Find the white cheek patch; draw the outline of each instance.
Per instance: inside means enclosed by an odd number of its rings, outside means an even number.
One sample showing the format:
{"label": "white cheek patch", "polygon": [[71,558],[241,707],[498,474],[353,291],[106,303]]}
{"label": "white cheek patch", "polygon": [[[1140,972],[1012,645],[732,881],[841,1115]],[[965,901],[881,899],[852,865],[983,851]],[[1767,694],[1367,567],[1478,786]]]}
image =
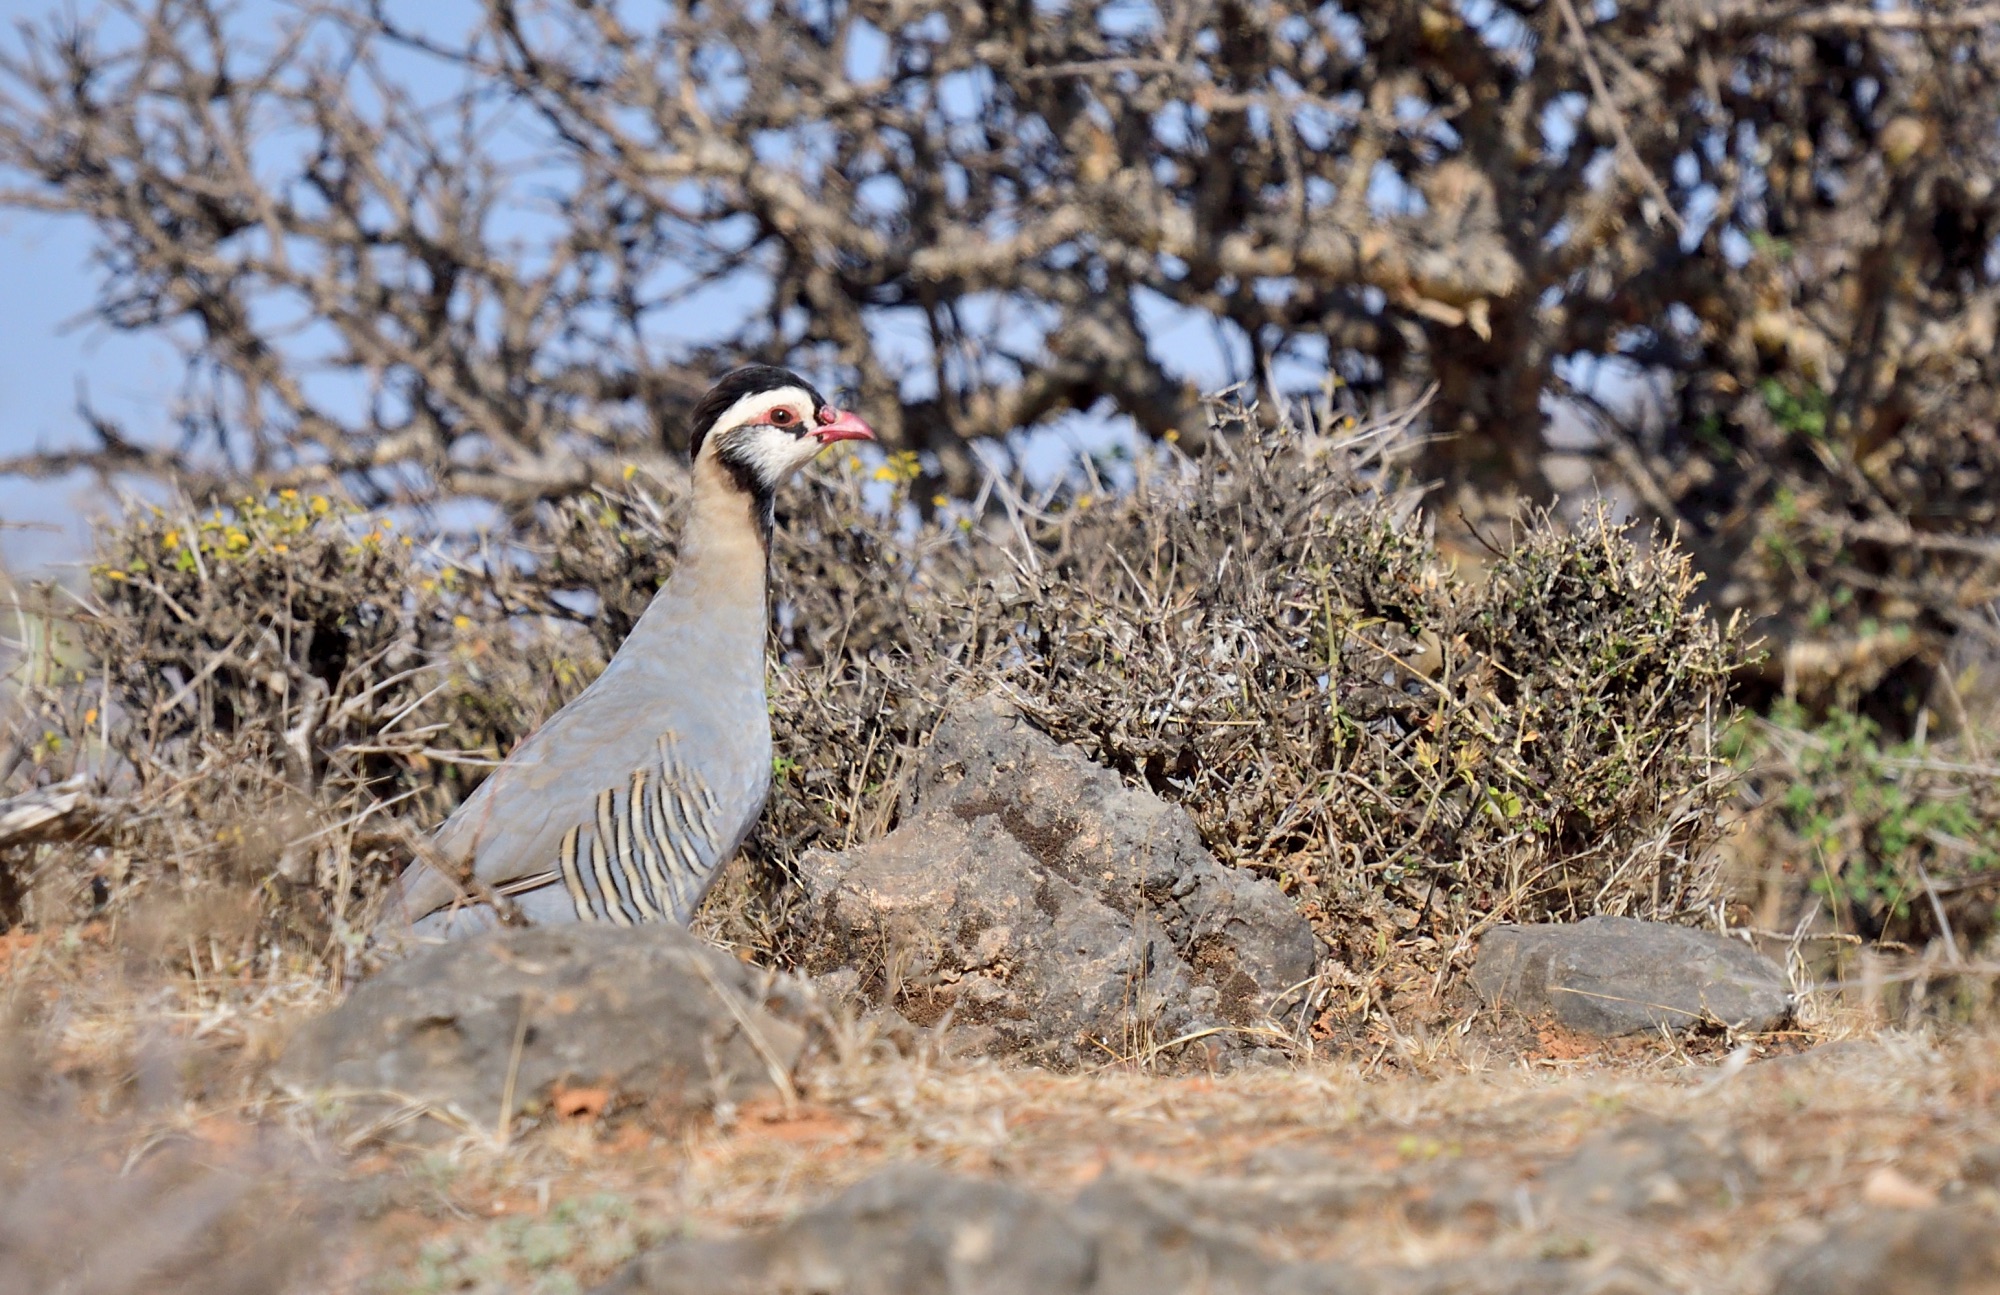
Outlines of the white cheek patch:
{"label": "white cheek patch", "polygon": [[760,426],[741,430],[728,436],[726,442],[729,457],[750,467],[761,481],[774,486],[814,457],[821,447],[818,441],[807,435],[795,436],[789,432],[768,426]]}

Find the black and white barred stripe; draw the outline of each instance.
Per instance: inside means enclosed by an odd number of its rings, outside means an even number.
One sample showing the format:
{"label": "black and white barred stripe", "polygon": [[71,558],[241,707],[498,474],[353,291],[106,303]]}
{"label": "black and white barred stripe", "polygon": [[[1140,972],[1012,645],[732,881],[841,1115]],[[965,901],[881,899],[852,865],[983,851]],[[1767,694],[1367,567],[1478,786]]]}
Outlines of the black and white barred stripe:
{"label": "black and white barred stripe", "polygon": [[699,904],[721,859],[721,807],[707,783],[679,759],[671,737],[661,738],[659,766],[636,769],[627,788],[607,788],[598,794],[590,822],[574,825],[562,840],[558,861],[561,875],[581,921],[607,921],[619,925],[666,920],[686,924]]}

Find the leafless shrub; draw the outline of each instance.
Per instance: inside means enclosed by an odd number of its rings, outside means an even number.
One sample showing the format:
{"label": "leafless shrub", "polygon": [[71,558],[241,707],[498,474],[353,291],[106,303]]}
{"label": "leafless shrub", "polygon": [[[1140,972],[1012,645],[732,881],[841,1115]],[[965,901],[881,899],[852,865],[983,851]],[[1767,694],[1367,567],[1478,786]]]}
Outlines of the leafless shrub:
{"label": "leafless shrub", "polygon": [[62,617],[84,659],[96,664],[95,691],[41,692],[44,712],[69,720],[71,752],[96,751],[105,782],[126,795],[112,838],[123,853],[144,852],[153,882],[238,878],[285,899],[272,906],[322,935],[353,927],[382,867],[409,850],[410,830],[384,811],[398,807],[416,823],[428,820],[465,794],[467,770],[488,762],[586,681],[600,659],[586,642],[574,661],[554,638],[519,632],[540,605],[512,603],[512,567],[426,557],[385,519],[368,518],[324,495],[285,491],[198,513],[183,499],[169,509],[139,508],[103,536],[90,599]]}

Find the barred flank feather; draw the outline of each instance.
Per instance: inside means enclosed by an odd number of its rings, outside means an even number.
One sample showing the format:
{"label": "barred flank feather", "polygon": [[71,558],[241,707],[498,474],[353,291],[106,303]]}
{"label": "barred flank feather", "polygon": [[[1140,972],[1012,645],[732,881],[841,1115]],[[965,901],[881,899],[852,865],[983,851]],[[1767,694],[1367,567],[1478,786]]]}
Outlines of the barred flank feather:
{"label": "barred flank feather", "polygon": [[721,806],[706,781],[680,758],[671,734],[659,740],[659,764],[634,770],[627,789],[606,788],[595,799],[593,821],[574,824],[562,839],[557,866],[580,921],[608,921],[617,925],[666,920],[686,924],[714,878],[725,843],[717,837]]}

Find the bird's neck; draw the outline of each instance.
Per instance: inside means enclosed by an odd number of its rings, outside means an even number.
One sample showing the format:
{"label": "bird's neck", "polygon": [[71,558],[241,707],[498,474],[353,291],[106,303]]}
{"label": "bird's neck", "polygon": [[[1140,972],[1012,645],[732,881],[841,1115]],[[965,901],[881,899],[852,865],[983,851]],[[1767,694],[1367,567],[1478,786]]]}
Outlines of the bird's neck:
{"label": "bird's neck", "polygon": [[762,651],[768,617],[769,500],[745,490],[725,467],[706,455],[695,464],[691,502],[682,531],[675,570],[632,633],[635,639],[694,633],[701,642],[731,653],[754,654],[759,678],[762,673]]}

